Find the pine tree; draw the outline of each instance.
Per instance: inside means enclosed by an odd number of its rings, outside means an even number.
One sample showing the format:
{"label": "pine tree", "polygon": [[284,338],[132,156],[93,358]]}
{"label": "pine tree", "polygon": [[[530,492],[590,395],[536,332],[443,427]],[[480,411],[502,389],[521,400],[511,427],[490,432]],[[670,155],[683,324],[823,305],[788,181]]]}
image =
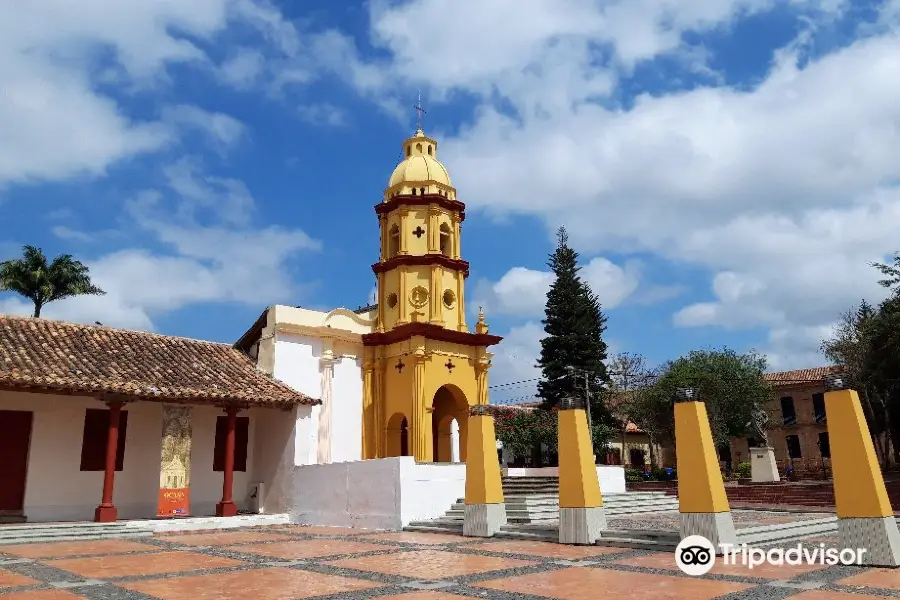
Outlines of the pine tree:
{"label": "pine tree", "polygon": [[[569,245],[565,228],[560,228],[557,234],[558,242],[557,248],[550,256],[548,263],[556,278],[548,293],[543,323],[546,336],[541,341],[541,355],[538,364],[542,370],[542,379],[538,384],[538,395],[543,401],[544,408],[550,409],[567,397],[585,398],[585,375],[587,375],[591,396],[592,419],[594,423],[611,423],[611,417],[601,402],[601,385],[608,377],[604,362],[607,356],[607,347],[602,337],[607,323],[598,297],[579,276],[578,255]],[[576,375],[572,375],[569,367],[574,368]]]}

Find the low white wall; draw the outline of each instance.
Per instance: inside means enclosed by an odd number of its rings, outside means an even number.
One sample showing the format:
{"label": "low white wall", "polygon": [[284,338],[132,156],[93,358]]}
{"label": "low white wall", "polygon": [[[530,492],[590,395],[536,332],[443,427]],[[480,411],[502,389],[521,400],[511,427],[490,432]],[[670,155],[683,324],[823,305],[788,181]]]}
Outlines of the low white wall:
{"label": "low white wall", "polygon": [[[625,481],[624,468],[620,466],[596,465],[601,491],[602,494],[609,494],[626,493]],[[502,470],[504,476],[515,477],[558,477],[559,471],[558,467],[544,467],[540,468],[506,468]]]}
{"label": "low white wall", "polygon": [[294,490],[291,509],[292,521],[303,524],[384,529],[400,529],[415,520],[436,518],[443,515],[457,499],[464,496],[465,480],[465,464],[416,464],[413,457],[396,457],[354,462],[296,466],[294,470]]}
{"label": "low white wall", "polygon": [[401,525],[405,526],[414,521],[435,519],[444,515],[454,502],[465,496],[466,465],[462,463],[416,464],[412,457],[403,457],[400,464],[401,506]]}
{"label": "low white wall", "polygon": [[[106,405],[94,399],[60,395],[0,392],[0,410],[33,411],[32,431],[29,450],[24,512],[29,521],[69,521],[92,520],[95,508],[100,503],[104,475],[102,471],[80,472],[81,449],[85,408],[105,409]],[[127,405],[128,421],[123,470],[115,473],[114,502],[122,519],[143,519],[155,517],[157,509],[162,438],[162,404],[136,401]],[[215,422],[222,409],[197,405],[192,410],[191,499],[191,515],[212,515],[222,493],[223,473],[212,471],[215,434]],[[245,509],[249,482],[254,481],[255,425],[258,413],[266,409],[256,409],[239,414],[250,417],[247,472],[234,472],[234,498],[240,509]]]}

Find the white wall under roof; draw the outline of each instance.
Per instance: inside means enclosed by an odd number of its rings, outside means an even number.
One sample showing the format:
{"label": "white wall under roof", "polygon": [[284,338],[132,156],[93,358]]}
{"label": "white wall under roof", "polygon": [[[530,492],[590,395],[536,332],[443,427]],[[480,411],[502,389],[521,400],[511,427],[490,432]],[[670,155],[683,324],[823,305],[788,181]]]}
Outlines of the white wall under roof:
{"label": "white wall under roof", "polygon": [[[95,399],[63,395],[0,392],[0,410],[28,411],[33,413],[25,490],[24,514],[29,521],[66,521],[93,520],[95,507],[100,503],[104,475],[102,471],[80,471],[81,450],[85,409],[105,409],[106,405]],[[124,405],[128,415],[123,470],[115,473],[113,498],[121,519],[154,518],[157,509],[162,440],[162,403],[135,402]],[[277,469],[291,432],[277,425],[290,413],[275,409],[253,408],[238,415],[250,417],[247,472],[234,472],[233,496],[240,509],[246,508],[250,481],[263,481],[268,485],[285,474]],[[212,515],[222,494],[223,473],[213,471],[216,416],[224,414],[220,409],[208,406],[194,406],[192,410],[192,434],[190,488],[190,510],[192,515]],[[257,439],[258,423],[265,423],[265,439]]]}

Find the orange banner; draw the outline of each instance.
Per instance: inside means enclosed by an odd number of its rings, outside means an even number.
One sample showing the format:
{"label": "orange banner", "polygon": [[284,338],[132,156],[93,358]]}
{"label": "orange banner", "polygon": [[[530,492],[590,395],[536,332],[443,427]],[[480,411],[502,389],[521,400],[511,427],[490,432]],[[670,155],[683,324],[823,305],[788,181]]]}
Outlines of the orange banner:
{"label": "orange banner", "polygon": [[181,489],[160,489],[158,499],[158,509],[157,516],[163,517],[184,516],[189,514],[190,501],[189,498],[189,488],[183,488]]}
{"label": "orange banner", "polygon": [[166,517],[188,516],[190,512],[189,492],[190,484],[190,465],[192,432],[190,407],[185,406],[163,405],[162,428],[162,445],[157,516]]}

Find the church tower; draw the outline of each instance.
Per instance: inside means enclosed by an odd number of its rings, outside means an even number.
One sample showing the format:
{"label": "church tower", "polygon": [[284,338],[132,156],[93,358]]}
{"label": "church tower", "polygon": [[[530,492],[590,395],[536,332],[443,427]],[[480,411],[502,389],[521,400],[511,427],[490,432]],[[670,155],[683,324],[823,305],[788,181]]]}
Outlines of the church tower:
{"label": "church tower", "polygon": [[466,325],[465,284],[470,264],[461,258],[461,225],[465,218],[465,205],[459,201],[446,169],[437,159],[437,141],[425,135],[420,125],[414,135],[402,143],[403,158],[391,176],[383,200],[375,208],[380,228],[380,257],[372,267],[377,277],[377,315],[375,332],[364,335],[363,449],[365,459],[410,455],[420,462],[451,462],[451,424],[455,420],[459,428],[460,459],[465,461],[466,427],[470,406],[488,403],[487,371],[492,358],[486,347],[499,343],[502,338],[490,334],[481,311],[473,333]]}

